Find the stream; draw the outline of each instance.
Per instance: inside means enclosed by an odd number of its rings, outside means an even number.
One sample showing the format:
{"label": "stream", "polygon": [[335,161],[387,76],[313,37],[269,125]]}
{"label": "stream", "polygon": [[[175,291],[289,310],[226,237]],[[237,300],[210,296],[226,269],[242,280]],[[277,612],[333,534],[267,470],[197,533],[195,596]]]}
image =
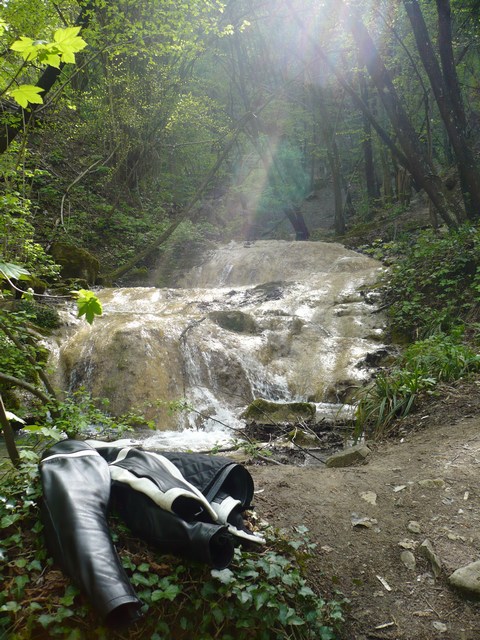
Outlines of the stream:
{"label": "stream", "polygon": [[[103,314],[90,325],[77,317],[73,303],[60,308],[62,326],[49,340],[51,378],[58,389],[71,393],[83,388],[95,397],[109,399],[109,412],[117,416],[133,410],[143,414],[156,428],[138,430],[126,442],[158,449],[203,451],[231,445],[246,426],[242,414],[251,401],[260,398],[281,403],[307,401],[316,405],[315,423],[342,424],[351,419],[354,408],[349,403],[353,391],[371,378],[376,355],[385,351],[385,320],[377,308],[375,294],[368,290],[384,269],[379,262],[334,243],[274,241],[232,242],[213,251],[202,264],[185,275],[178,288],[139,287],[102,289],[96,292],[103,306]],[[0,440],[0,457],[6,456]]]}
{"label": "stream", "polygon": [[[73,306],[62,310],[63,324],[50,345],[56,386],[71,392],[83,387],[95,397],[109,399],[109,411],[116,416],[135,409],[155,424],[155,430],[135,434],[147,447],[200,450],[227,445],[244,426],[241,413],[256,397],[279,402],[308,401],[316,404],[318,420],[347,411],[343,406],[354,389],[371,377],[367,356],[383,350],[384,320],[376,311],[375,298],[365,289],[377,280],[382,268],[379,262],[334,243],[279,241],[268,240],[251,243],[230,242],[211,253],[203,264],[185,275],[179,288],[138,287],[102,289],[97,293],[104,310],[91,326],[75,317]],[[172,411],[172,407],[185,405],[188,409]]]}

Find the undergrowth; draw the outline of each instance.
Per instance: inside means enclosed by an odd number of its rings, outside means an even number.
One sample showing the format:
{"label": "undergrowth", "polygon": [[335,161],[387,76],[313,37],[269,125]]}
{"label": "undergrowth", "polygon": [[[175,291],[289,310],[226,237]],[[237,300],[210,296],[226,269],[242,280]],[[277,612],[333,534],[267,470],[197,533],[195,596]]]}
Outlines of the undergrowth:
{"label": "undergrowth", "polygon": [[[444,231],[426,230],[421,232],[413,243],[411,238],[395,244],[395,250],[397,256],[387,277],[389,313],[391,325],[395,335],[403,335],[407,341],[422,339],[436,332],[449,333],[456,330],[459,325],[476,322],[480,300],[480,229],[469,224],[456,229]],[[392,243],[388,243],[388,252],[390,257],[392,252]]]}
{"label": "undergrowth", "polygon": [[378,438],[385,435],[396,419],[406,417],[411,411],[419,397],[425,394],[434,394],[436,385],[441,382],[451,382],[480,371],[480,355],[468,345],[462,342],[462,332],[458,330],[451,335],[440,333],[408,346],[396,364],[388,371],[382,371],[375,378],[372,383],[359,393],[356,417],[356,437],[365,434]]}
{"label": "undergrowth", "polygon": [[224,640],[265,639],[332,640],[343,619],[342,601],[326,601],[313,592],[304,578],[306,564],[315,547],[308,539],[308,530],[302,526],[291,532],[266,530],[267,546],[258,552],[236,549],[231,567],[218,571],[198,564],[160,555],[131,535],[123,525],[113,517],[110,524],[113,538],[133,586],[143,603],[143,618],[125,632],[106,629],[85,598],[61,573],[45,552],[38,506],[41,496],[37,465],[29,461],[16,471],[10,471],[1,479],[0,502],[1,556],[0,591],[0,637],[15,640],[58,638],[73,640],[140,638],[146,640],[220,639]]}
{"label": "undergrowth", "polygon": [[451,382],[480,371],[480,356],[478,352],[478,313],[480,301],[480,231],[475,225],[467,224],[457,229],[420,231],[416,237],[409,236],[398,242],[388,242],[383,245],[378,240],[369,252],[391,265],[384,279],[386,307],[389,311],[389,326],[393,338],[399,339],[404,346],[401,354],[391,368],[379,372],[371,383],[357,394],[357,404],[355,435],[358,438],[364,435],[376,438],[384,436],[392,430],[398,419],[406,416],[413,410],[419,398],[428,394],[435,394],[439,382]]}

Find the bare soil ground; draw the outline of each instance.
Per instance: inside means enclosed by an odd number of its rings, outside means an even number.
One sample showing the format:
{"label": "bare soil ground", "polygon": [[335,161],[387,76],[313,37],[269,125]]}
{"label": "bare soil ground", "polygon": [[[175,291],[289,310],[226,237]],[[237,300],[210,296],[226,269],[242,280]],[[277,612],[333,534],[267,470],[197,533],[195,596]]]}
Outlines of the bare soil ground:
{"label": "bare soil ground", "polygon": [[[442,387],[441,396],[420,406],[414,415],[404,421],[394,437],[380,444],[370,445],[372,452],[365,465],[343,469],[328,469],[322,466],[292,466],[252,465],[250,469],[256,482],[256,513],[271,524],[281,527],[307,526],[309,539],[318,545],[309,566],[309,577],[316,589],[327,598],[333,598],[338,590],[351,601],[342,638],[346,640],[480,640],[480,603],[468,600],[448,585],[447,578],[457,568],[480,559],[480,381]],[[435,578],[431,563],[423,557],[419,546],[429,539],[442,563],[440,574]],[[400,543],[412,549],[416,562],[415,568],[406,568],[400,557],[404,549]],[[354,526],[351,519],[355,516],[369,518],[371,527]],[[418,522],[419,532],[408,530],[411,522]]]}

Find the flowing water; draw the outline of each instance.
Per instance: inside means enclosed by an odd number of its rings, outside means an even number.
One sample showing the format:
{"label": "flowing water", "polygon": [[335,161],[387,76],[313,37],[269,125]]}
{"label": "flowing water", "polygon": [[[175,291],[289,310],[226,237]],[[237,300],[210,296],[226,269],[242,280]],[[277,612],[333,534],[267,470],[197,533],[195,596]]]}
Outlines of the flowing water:
{"label": "flowing water", "polygon": [[[65,325],[57,337],[52,359],[59,387],[72,391],[84,386],[94,397],[109,398],[111,412],[117,415],[136,408],[156,424],[156,430],[148,435],[148,446],[200,450],[229,441],[243,424],[241,412],[255,397],[284,402],[306,400],[317,403],[319,411],[335,412],[353,388],[367,380],[370,374],[364,358],[382,348],[384,322],[362,290],[377,279],[381,268],[380,263],[337,244],[314,242],[260,241],[248,245],[233,242],[216,250],[202,266],[187,274],[177,289],[147,287],[104,289],[97,293],[103,305],[103,315],[95,320],[92,326],[75,318],[73,310],[66,314]],[[192,410],[172,412],[168,405],[173,401],[185,402]]]}

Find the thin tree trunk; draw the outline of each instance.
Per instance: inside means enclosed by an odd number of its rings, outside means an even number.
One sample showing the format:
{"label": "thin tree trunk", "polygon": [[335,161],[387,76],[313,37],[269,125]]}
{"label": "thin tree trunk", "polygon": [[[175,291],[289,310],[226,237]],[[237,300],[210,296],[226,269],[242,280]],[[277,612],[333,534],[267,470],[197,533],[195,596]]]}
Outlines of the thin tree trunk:
{"label": "thin tree trunk", "polygon": [[343,182],[342,178],[340,157],[334,129],[331,125],[329,114],[325,101],[325,96],[321,86],[311,87],[316,99],[315,103],[318,108],[320,117],[319,125],[327,152],[327,157],[332,176],[334,199],[334,225],[336,234],[341,235],[345,235],[345,223],[342,193],[342,186]]}
{"label": "thin tree trunk", "polygon": [[17,449],[13,430],[8,419],[1,394],[0,395],[0,425],[3,431],[6,447],[12,464],[17,468],[20,464],[20,457]]}
{"label": "thin tree trunk", "polygon": [[424,189],[436,207],[441,217],[450,227],[458,225],[452,210],[443,184],[421,146],[416,132],[412,125],[408,116],[402,105],[388,71],[370,35],[358,14],[353,12],[347,18],[347,22],[358,48],[360,61],[368,70],[396,134],[404,155],[408,158],[408,167],[415,181],[416,185]]}
{"label": "thin tree trunk", "polygon": [[[372,126],[370,121],[363,112],[363,123],[364,137],[362,145],[363,149],[364,167],[365,181],[367,192],[369,216],[375,208],[375,204],[378,199],[379,194],[375,171],[372,138]],[[360,73],[359,80],[360,90],[360,94],[364,103],[368,106],[370,101],[368,91],[368,87],[364,73]]]}
{"label": "thin tree trunk", "polygon": [[449,0],[437,0],[437,7],[439,22],[439,47],[443,73],[437,60],[423,15],[417,0],[404,0],[404,5],[411,24],[421,59],[428,76],[437,105],[456,159],[456,164],[458,169],[466,216],[470,219],[480,218],[480,173],[476,164],[472,148],[466,132],[466,119],[453,56],[451,26],[450,4]]}
{"label": "thin tree trunk", "polygon": [[[411,176],[416,190],[423,188],[434,203],[444,221],[451,227],[457,226],[457,221],[453,210],[450,206],[442,181],[434,171],[418,143],[417,137],[404,111],[405,118],[408,125],[408,130],[412,132],[412,136],[407,138],[408,144],[404,144],[406,135],[402,135],[399,139],[400,148],[388,133],[380,124],[364,101],[346,79],[337,66],[317,42],[310,38],[318,55],[335,75],[340,84],[369,121],[381,140],[390,150],[400,164],[408,170]],[[399,104],[398,97],[384,65],[364,26],[360,23],[367,35],[371,45],[366,49],[373,48],[372,54],[377,57],[373,62],[373,75],[379,59],[393,91],[393,95],[397,97],[396,103]],[[285,0],[291,11],[292,18],[308,32],[305,25],[299,18],[290,0]],[[383,88],[378,90],[378,85],[374,82],[382,101],[390,90],[383,82],[378,83]],[[399,124],[394,112],[391,114],[389,109],[385,108],[391,122],[397,134]],[[335,0],[337,8],[346,9],[341,0]],[[369,65],[364,63],[372,76]],[[415,152],[411,154],[412,146]]]}

